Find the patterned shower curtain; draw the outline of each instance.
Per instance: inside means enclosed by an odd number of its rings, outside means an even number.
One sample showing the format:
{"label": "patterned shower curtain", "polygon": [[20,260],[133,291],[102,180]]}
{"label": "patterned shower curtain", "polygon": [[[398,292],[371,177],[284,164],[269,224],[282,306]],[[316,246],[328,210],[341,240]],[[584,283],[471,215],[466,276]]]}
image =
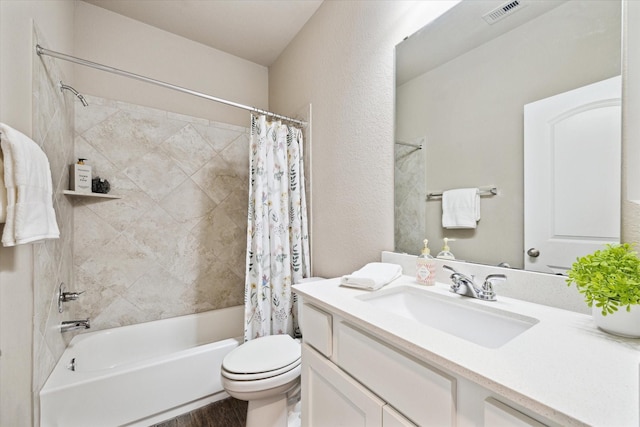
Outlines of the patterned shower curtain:
{"label": "patterned shower curtain", "polygon": [[262,336],[280,334],[294,334],[297,328],[297,314],[292,293],[291,286],[310,274],[308,234],[303,155],[303,138],[301,130],[278,122],[268,122],[265,116],[256,117],[251,115],[250,178],[247,241],[247,256],[245,290],[245,341]]}

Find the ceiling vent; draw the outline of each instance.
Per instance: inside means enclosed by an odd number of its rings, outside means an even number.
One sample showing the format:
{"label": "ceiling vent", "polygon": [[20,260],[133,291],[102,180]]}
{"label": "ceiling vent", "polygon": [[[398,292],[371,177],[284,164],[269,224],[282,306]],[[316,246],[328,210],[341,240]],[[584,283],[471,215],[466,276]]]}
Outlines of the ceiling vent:
{"label": "ceiling vent", "polygon": [[492,24],[512,14],[526,6],[526,3],[522,0],[513,0],[506,3],[483,15],[483,19],[489,24]]}

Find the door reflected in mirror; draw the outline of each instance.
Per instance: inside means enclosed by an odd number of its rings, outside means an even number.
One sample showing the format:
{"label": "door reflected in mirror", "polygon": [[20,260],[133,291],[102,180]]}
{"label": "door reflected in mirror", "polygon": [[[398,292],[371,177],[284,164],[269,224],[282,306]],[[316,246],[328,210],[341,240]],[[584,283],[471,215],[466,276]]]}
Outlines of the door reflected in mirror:
{"label": "door reflected in mirror", "polygon": [[[525,238],[525,105],[612,78],[620,75],[621,5],[618,1],[588,0],[520,2],[525,6],[489,25],[482,17],[505,2],[479,0],[463,1],[396,47],[396,82],[395,251],[418,254],[424,238],[428,238],[433,253],[439,253],[443,237],[456,238],[450,247],[457,259],[492,265],[506,263],[514,268],[524,268],[561,274],[566,265],[530,257],[525,251],[532,248],[547,253]],[[482,197],[480,203],[481,218],[475,229],[443,229],[441,198],[426,199],[427,193],[459,188],[490,186],[498,187],[498,195],[491,197]],[[591,169],[595,178],[608,172],[607,167],[593,165],[595,147],[580,149],[579,142],[556,147],[554,168],[538,172],[546,179],[565,169],[560,162],[571,158]],[[560,192],[547,187],[550,203],[559,208],[568,200],[563,194],[580,193],[588,184],[574,173],[577,183],[565,178],[559,184]],[[582,208],[581,221],[593,226],[605,222],[602,216],[613,215],[619,225],[619,213],[604,213],[598,209]],[[609,176],[602,203],[613,204],[612,197],[619,199],[620,183],[619,172]],[[597,150],[610,145],[614,164],[620,152],[619,127]],[[568,233],[566,217],[553,219],[555,225],[563,225],[553,235],[556,240],[573,240],[575,232]],[[596,246],[615,240],[618,236],[592,237]],[[569,256],[572,260],[589,251]]]}

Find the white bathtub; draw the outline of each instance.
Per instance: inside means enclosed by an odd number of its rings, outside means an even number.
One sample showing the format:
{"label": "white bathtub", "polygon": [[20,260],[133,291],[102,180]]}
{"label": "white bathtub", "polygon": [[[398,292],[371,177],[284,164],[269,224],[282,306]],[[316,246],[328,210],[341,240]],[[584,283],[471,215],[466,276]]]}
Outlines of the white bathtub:
{"label": "white bathtub", "polygon": [[[243,324],[243,306],[238,306],[208,312],[77,335],[72,340],[40,392],[41,427],[81,427],[148,426],[228,396],[220,383],[220,368],[223,357],[242,342]],[[68,368],[75,357],[75,372]]]}

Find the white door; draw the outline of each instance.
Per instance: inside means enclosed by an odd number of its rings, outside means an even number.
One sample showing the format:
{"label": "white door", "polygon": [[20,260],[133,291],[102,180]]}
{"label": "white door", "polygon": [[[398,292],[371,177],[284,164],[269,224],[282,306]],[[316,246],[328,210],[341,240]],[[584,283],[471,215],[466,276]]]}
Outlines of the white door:
{"label": "white door", "polygon": [[620,219],[621,107],[621,80],[619,76],[525,105],[524,110],[524,208],[525,214],[524,257],[526,270],[564,274],[577,258],[603,247],[605,243],[619,242]]}

